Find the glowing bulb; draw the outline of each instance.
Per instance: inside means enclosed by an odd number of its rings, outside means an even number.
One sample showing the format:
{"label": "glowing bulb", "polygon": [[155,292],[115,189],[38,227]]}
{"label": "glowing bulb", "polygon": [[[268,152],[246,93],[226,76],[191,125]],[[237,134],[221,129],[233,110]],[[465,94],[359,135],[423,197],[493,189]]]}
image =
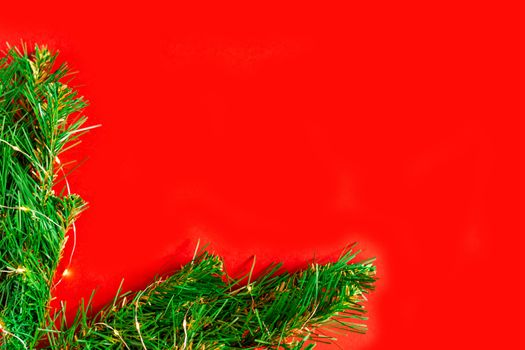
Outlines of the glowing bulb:
{"label": "glowing bulb", "polygon": [[69,269],[66,268],[63,272],[62,275],[64,277],[66,277],[71,275],[71,271],[70,273]]}
{"label": "glowing bulb", "polygon": [[26,272],[26,268],[22,267],[19,267],[15,269],[14,272],[18,274],[22,274]]}

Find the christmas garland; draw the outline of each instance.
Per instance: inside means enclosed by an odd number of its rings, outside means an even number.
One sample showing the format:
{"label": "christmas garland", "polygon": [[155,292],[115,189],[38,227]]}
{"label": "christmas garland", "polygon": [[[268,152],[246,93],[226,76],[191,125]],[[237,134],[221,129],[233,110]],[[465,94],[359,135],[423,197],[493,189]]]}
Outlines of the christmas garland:
{"label": "christmas garland", "polygon": [[[56,54],[43,47],[35,46],[31,52],[24,46],[21,48],[9,48],[0,62],[0,349],[258,349],[312,349],[316,342],[332,342],[332,338],[322,335],[317,329],[323,324],[351,331],[366,332],[363,301],[375,282],[375,267],[371,260],[354,262],[356,254],[347,248],[336,262],[324,264],[311,263],[307,269],[293,273],[279,273],[280,265],[272,266],[259,277],[233,281],[225,274],[221,258],[202,250],[197,252],[193,260],[166,279],[158,279],[141,291],[123,293],[119,290],[113,301],[91,317],[89,304],[80,307],[75,319],[68,323],[65,319],[65,310],[52,311],[49,304],[53,287],[57,282],[55,274],[70,230],[75,230],[74,222],[87,205],[80,197],[70,192],[61,155],[78,142],[77,138],[91,128],[83,126],[87,119],[80,114],[86,103],[68,84],[68,69],[65,64],[55,68]],[[60,181],[66,182],[64,188],[58,195],[55,191]]]}

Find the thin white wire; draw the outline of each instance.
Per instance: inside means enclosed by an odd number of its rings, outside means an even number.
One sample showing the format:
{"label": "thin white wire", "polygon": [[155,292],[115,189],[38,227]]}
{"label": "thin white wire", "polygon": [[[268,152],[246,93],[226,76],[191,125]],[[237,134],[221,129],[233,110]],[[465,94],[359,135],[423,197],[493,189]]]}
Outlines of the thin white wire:
{"label": "thin white wire", "polygon": [[107,324],[102,322],[98,322],[94,324],[97,325],[103,325],[108,328],[112,330],[115,335],[119,338],[127,349],[130,350],[129,346],[127,344],[121,336],[119,332],[114,328]]}
{"label": "thin white wire", "polygon": [[[72,224],[73,232],[73,245],[72,250],[70,254],[68,263],[64,271],[68,271],[70,266],[71,266],[72,260],[75,252],[77,241],[77,232],[75,223],[74,220]],[[60,167],[61,172],[62,171],[66,185],[66,190],[67,188],[68,195],[71,195],[71,190],[70,185],[63,167]],[[53,285],[53,289],[57,286],[62,282],[63,278],[63,274],[58,281]],[[61,164],[60,159],[56,155],[56,160],[59,165]]]}
{"label": "thin white wire", "polygon": [[135,303],[135,326],[139,335],[140,340],[144,349],[144,350],[148,350],[144,342],[141,332],[140,328],[140,324],[138,320],[138,298],[137,301]]}
{"label": "thin white wire", "polygon": [[10,332],[3,328],[0,328],[0,332],[1,332],[8,335],[13,337],[23,344],[24,348],[27,350],[28,348],[25,342],[19,337],[15,334]]}

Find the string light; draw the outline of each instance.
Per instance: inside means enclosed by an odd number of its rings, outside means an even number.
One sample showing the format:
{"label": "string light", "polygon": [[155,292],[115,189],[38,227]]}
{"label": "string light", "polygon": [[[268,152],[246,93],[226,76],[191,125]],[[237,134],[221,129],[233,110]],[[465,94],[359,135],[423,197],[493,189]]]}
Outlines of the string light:
{"label": "string light", "polygon": [[[256,261],[254,256],[246,288],[230,283],[230,278],[223,269],[222,258],[203,252],[199,254],[199,241],[191,262],[163,281],[159,280],[137,293],[121,293],[120,287],[113,302],[114,312],[108,312],[110,304],[93,320],[88,318],[89,308],[80,308],[78,314],[79,326],[68,327],[65,321],[59,325],[49,320],[50,276],[55,275],[58,260],[63,254],[68,226],[73,225],[73,247],[69,260],[70,265],[75,248],[76,232],[74,221],[85,205],[81,198],[71,194],[63,163],[58,156],[75,136],[98,126],[79,128],[87,120],[83,116],[72,120],[67,117],[86,105],[63,85],[66,93],[54,94],[57,82],[66,72],[61,68],[51,70],[55,55],[37,47],[35,55],[22,54],[8,53],[13,59],[0,67],[0,81],[5,82],[12,98],[0,100],[0,109],[5,110],[6,117],[0,131],[0,150],[19,152],[16,157],[5,157],[5,170],[0,176],[7,185],[1,188],[4,200],[0,215],[6,222],[7,239],[0,241],[0,250],[25,258],[7,265],[0,272],[0,300],[7,300],[2,307],[0,326],[1,348],[20,348],[18,341],[26,349],[38,343],[43,331],[48,332],[48,346],[54,349],[85,348],[106,348],[109,340],[115,342],[117,337],[128,350],[125,337],[134,348],[138,348],[137,333],[143,350],[171,347],[186,350],[196,347],[236,347],[241,339],[247,347],[264,344],[279,346],[289,336],[296,338],[301,329],[313,328],[337,315],[337,311],[348,309],[352,317],[361,313],[358,295],[373,289],[375,267],[370,264],[349,263],[355,255],[344,253],[336,263],[313,267],[298,274],[283,273],[276,276],[277,268],[270,270],[259,279],[252,280]],[[64,176],[68,196],[55,196],[52,190],[60,171]],[[338,322],[349,329],[363,332],[364,327]],[[72,274],[66,264],[59,280]],[[265,320],[285,317],[283,321],[266,325]],[[26,79],[12,79],[12,71],[19,72]],[[61,301],[62,308],[58,312],[65,317],[65,303]],[[39,104],[43,96],[47,102],[46,106]],[[346,296],[341,290],[350,290],[352,295]],[[206,338],[208,324],[212,338]],[[212,326],[220,326],[220,332],[214,332]],[[168,314],[173,315],[158,322],[159,318]],[[20,109],[25,113],[23,118],[18,118]],[[29,272],[37,278],[25,278]],[[185,338],[180,336],[181,326]],[[12,102],[21,100],[20,105]],[[22,260],[25,266],[18,265]]]}
{"label": "string light", "polygon": [[27,270],[25,267],[19,266],[17,268],[7,267],[7,270],[0,270],[0,272],[10,274],[23,274],[28,271]]}
{"label": "string light", "polygon": [[13,271],[18,274],[22,274],[26,272],[28,270],[24,267],[18,267]]}

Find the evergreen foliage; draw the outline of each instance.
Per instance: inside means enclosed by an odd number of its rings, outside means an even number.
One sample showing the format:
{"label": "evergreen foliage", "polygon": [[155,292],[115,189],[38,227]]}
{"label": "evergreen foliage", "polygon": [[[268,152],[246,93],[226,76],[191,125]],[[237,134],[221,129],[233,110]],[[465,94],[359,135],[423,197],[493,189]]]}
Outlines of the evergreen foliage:
{"label": "evergreen foliage", "polygon": [[[224,271],[221,258],[203,251],[189,263],[167,278],[158,279],[139,292],[118,292],[113,301],[91,318],[89,304],[79,309],[75,321],[66,322],[64,309],[52,316],[49,305],[57,267],[70,230],[74,230],[74,221],[87,206],[80,196],[70,193],[61,157],[62,153],[76,144],[79,136],[91,128],[82,127],[86,120],[80,113],[86,104],[68,84],[68,69],[66,65],[55,66],[57,56],[44,47],[35,46],[30,53],[26,47],[9,49],[0,63],[0,349],[210,349],[311,349],[316,342],[333,340],[319,333],[318,327],[327,324],[350,331],[362,332],[366,331],[363,301],[375,282],[375,268],[371,260],[354,262],[356,254],[347,249],[336,262],[323,264],[312,263],[308,268],[294,273],[280,272],[280,265],[272,266],[258,278],[252,279],[251,274],[241,281],[231,281]],[[66,182],[59,194],[55,192],[61,179]]]}
{"label": "evergreen foliage", "polygon": [[9,50],[0,61],[0,284],[0,325],[2,329],[4,349],[34,348],[38,340],[37,330],[45,324],[52,283],[65,241],[65,235],[86,205],[79,196],[70,193],[55,194],[55,186],[63,169],[60,157],[66,145],[77,139],[84,131],[80,128],[86,119],[77,114],[86,104],[64,81],[68,71],[65,65],[53,69],[57,57],[46,49],[38,47],[29,55],[27,48]]}

